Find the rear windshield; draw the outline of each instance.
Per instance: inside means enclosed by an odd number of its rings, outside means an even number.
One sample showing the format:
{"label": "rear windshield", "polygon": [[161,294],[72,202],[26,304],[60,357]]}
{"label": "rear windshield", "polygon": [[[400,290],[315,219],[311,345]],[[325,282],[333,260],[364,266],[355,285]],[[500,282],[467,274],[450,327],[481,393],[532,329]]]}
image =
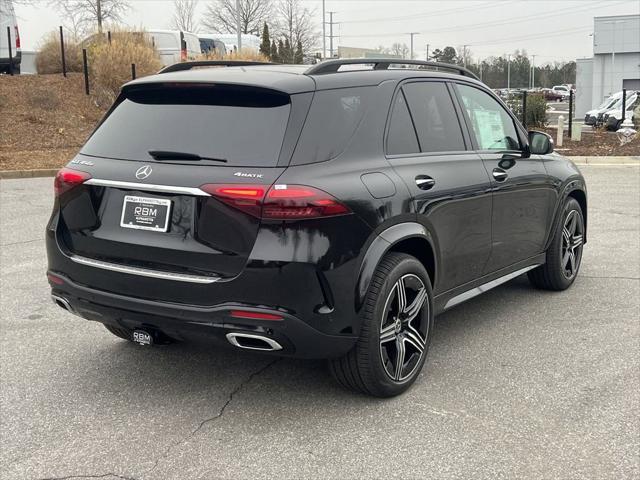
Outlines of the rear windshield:
{"label": "rear windshield", "polygon": [[90,138],[82,149],[82,154],[126,160],[154,161],[149,151],[167,151],[194,154],[204,157],[227,160],[225,164],[208,160],[193,162],[198,164],[209,163],[234,166],[276,166],[286,129],[290,108],[290,99],[288,95],[266,89],[221,85],[161,84],[130,87],[123,94],[112,111]]}

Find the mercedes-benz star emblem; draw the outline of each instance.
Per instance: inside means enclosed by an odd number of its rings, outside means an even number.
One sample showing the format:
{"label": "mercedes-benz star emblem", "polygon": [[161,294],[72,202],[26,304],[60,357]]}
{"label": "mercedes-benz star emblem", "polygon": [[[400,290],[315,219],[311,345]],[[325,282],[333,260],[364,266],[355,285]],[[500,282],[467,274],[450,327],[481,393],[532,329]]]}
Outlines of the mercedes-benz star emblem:
{"label": "mercedes-benz star emblem", "polygon": [[137,179],[142,180],[143,180],[147,178],[151,175],[152,171],[152,167],[148,165],[146,165],[141,167],[136,171],[135,175]]}

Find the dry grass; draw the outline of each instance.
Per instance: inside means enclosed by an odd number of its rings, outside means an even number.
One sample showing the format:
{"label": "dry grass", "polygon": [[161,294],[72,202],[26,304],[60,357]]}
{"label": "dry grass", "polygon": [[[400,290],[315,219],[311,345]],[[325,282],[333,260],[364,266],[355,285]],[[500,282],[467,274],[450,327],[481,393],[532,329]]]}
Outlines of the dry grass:
{"label": "dry grass", "polygon": [[97,103],[103,107],[108,107],[116,98],[122,85],[131,80],[131,65],[136,64],[136,76],[140,77],[156,73],[162,66],[157,52],[151,44],[142,34],[123,31],[114,31],[112,35],[112,43],[103,41],[90,46],[89,53],[89,60],[92,88]]}
{"label": "dry grass", "polygon": [[[54,31],[48,34],[42,44],[36,57],[36,69],[39,74],[62,73],[62,61],[60,41],[58,33]],[[65,39],[65,62],[67,72],[82,72],[82,49],[79,44],[71,40]]]}

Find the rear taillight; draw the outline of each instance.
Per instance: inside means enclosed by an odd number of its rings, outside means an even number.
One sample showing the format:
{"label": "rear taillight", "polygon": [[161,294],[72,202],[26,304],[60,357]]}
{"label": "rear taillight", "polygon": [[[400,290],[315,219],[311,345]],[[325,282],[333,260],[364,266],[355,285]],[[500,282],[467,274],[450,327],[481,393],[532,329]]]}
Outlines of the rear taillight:
{"label": "rear taillight", "polygon": [[238,310],[232,310],[230,313],[232,317],[242,319],[265,320],[276,321],[280,321],[284,319],[281,315],[266,313],[250,311]]}
{"label": "rear taillight", "polygon": [[20,49],[21,47],[20,37],[19,32],[18,25],[14,26],[15,32],[15,47],[16,49]]}
{"label": "rear taillight", "polygon": [[181,49],[181,61],[186,61],[188,58],[187,50],[185,49]]}
{"label": "rear taillight", "polygon": [[316,218],[346,214],[350,212],[347,207],[325,192],[313,187],[298,185],[275,185],[270,188],[263,185],[231,184],[206,184],[199,188],[229,205],[259,218],[281,220],[288,220]]}
{"label": "rear taillight", "polygon": [[54,187],[55,195],[59,196],[68,191],[80,185],[91,178],[91,175],[85,172],[75,170],[67,168],[62,168],[57,174],[54,181]]}

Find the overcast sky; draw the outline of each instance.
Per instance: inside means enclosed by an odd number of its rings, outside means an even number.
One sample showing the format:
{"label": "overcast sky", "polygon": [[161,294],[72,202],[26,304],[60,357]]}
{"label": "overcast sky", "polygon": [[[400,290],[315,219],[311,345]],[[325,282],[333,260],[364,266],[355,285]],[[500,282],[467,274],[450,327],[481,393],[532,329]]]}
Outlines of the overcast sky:
{"label": "overcast sky", "polygon": [[[524,48],[528,53],[537,55],[536,64],[591,56],[593,16],[640,14],[640,0],[416,0],[410,1],[390,0],[326,0],[326,11],[335,11],[334,21],[339,23],[334,28],[334,45],[365,47],[389,46],[395,42],[410,43],[408,32],[419,32],[414,38],[415,58],[424,58],[427,44],[433,49],[451,45],[457,48],[467,45],[475,59],[512,52]],[[23,49],[35,49],[45,33],[56,28],[63,20],[47,0],[36,0],[34,6],[20,6],[16,8],[19,18]],[[142,26],[148,29],[168,27],[173,13],[173,0],[130,0],[131,7],[124,21],[131,26]],[[318,32],[322,24],[322,0],[305,0],[303,4],[316,13]],[[208,0],[199,0],[198,12],[202,13]]]}

